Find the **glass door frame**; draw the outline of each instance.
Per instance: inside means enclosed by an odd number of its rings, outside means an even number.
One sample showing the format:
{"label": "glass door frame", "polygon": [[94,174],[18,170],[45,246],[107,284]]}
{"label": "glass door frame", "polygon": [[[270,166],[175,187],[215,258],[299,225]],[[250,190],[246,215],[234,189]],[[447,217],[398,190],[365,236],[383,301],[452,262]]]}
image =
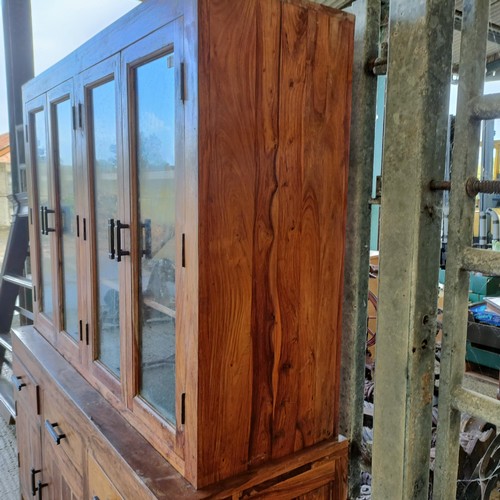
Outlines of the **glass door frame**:
{"label": "glass door frame", "polygon": [[77,120],[75,103],[74,80],[70,79],[59,85],[47,93],[47,106],[49,125],[48,129],[51,159],[52,182],[55,188],[53,199],[55,213],[56,247],[58,265],[54,277],[57,283],[57,291],[58,317],[57,328],[58,336],[56,341],[59,349],[76,365],[85,365],[85,349],[81,349],[83,340],[86,313],[85,274],[82,267],[83,256],[81,243],[83,238],[79,237],[81,227],[76,229],[76,260],[78,304],[79,337],[77,341],[64,330],[64,292],[65,286],[62,266],[63,258],[62,223],[60,183],[60,174],[58,162],[58,139],[57,106],[61,103],[69,100],[72,111],[72,130],[73,191],[75,195],[75,212],[76,220],[71,222],[80,227],[83,221],[79,213],[86,193],[78,190],[78,186],[84,186],[81,181],[81,164],[78,153]]}
{"label": "glass door frame", "polygon": [[52,344],[56,343],[57,338],[55,325],[59,322],[57,308],[53,307],[53,317],[51,318],[44,314],[42,303],[45,292],[43,288],[42,265],[42,237],[48,237],[51,260],[51,271],[52,289],[51,298],[53,306],[57,303],[57,293],[55,289],[57,284],[56,276],[57,268],[55,233],[42,234],[43,221],[40,215],[40,196],[38,182],[38,171],[39,167],[36,157],[36,144],[37,140],[35,117],[37,113],[43,112],[45,125],[45,144],[46,152],[48,201],[53,204],[54,185],[51,164],[51,157],[48,121],[47,95],[44,93],[26,103],[25,110],[25,122],[28,128],[26,136],[26,156],[29,160],[30,168],[27,176],[29,192],[33,194],[29,198],[30,245],[32,269],[32,279],[34,288],[33,301],[34,325]]}
{"label": "glass door frame", "polygon": [[[92,90],[110,81],[115,81],[116,138],[118,186],[118,213],[121,220],[126,220],[124,209],[124,197],[120,195],[125,190],[122,150],[122,120],[121,116],[119,54],[106,59],[78,75],[77,86],[78,105],[83,109],[82,128],[82,183],[87,189],[87,200],[82,215],[86,220],[87,246],[86,258],[87,262],[87,279],[88,345],[88,357],[87,366],[93,383],[112,400],[113,404],[119,408],[124,408],[125,392],[125,356],[123,347],[127,330],[127,311],[126,294],[120,292],[129,288],[124,262],[118,264],[120,333],[120,352],[120,376],[119,380],[98,358],[99,347],[97,336],[99,331],[98,276],[96,224],[94,182],[95,178],[93,159],[92,135],[93,131],[91,97]],[[128,248],[129,242],[128,235],[124,234],[123,246]]]}
{"label": "glass door frame", "polygon": [[[187,376],[185,358],[187,350],[187,333],[183,327],[182,299],[185,270],[182,266],[182,238],[185,222],[185,202],[184,143],[185,113],[182,93],[181,77],[181,63],[183,63],[183,19],[179,18],[130,46],[122,52],[121,59],[122,83],[123,81],[122,103],[124,130],[124,166],[132,190],[127,193],[130,199],[131,251],[130,286],[127,290],[128,297],[127,301],[131,306],[132,316],[129,328],[129,337],[126,344],[127,388],[127,406],[137,418],[137,424],[149,440],[161,441],[161,452],[180,467],[184,456],[184,437],[185,419],[182,408]],[[176,263],[175,279],[176,293],[176,345],[175,349],[176,361],[175,375],[176,421],[175,425],[159,415],[140,395],[140,368],[141,364],[140,347],[140,291],[141,235],[138,217],[139,206],[138,169],[136,160],[135,93],[134,73],[137,67],[173,52],[174,57],[175,79],[175,165],[176,187],[175,217]]]}

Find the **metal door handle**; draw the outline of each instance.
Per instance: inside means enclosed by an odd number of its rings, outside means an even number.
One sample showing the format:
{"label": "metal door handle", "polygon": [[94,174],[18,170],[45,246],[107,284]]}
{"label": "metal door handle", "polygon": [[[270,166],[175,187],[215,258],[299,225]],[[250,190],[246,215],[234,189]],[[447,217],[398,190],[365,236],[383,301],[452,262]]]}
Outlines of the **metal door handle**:
{"label": "metal door handle", "polygon": [[152,255],[152,240],[151,223],[151,219],[146,219],[144,223],[141,224],[144,234],[144,238],[142,254],[146,259],[151,259]]}
{"label": "metal door handle", "polygon": [[123,256],[130,255],[129,251],[122,250],[121,245],[121,230],[124,229],[128,229],[130,226],[127,224],[122,224],[120,220],[116,220],[116,260],[117,262],[121,262],[121,257]]}
{"label": "metal door handle", "polygon": [[54,232],[56,231],[55,228],[49,228],[48,223],[48,214],[54,214],[55,212],[55,210],[50,209],[47,207],[45,207],[44,214],[45,221],[44,223],[45,229],[45,233],[47,236],[50,232]]}
{"label": "metal door handle", "polygon": [[17,377],[19,376],[12,375],[11,378],[12,383],[15,385],[18,391],[21,391],[22,387],[26,387],[26,383],[23,383],[22,381],[22,377]]}
{"label": "metal door handle", "polygon": [[48,484],[46,483],[42,483],[42,482],[40,479],[37,484],[36,492],[37,490],[38,492],[38,500],[43,500],[42,497],[42,488],[48,486]]}
{"label": "metal door handle", "polygon": [[41,469],[36,470],[33,468],[31,468],[31,490],[32,496],[35,496],[37,490],[35,482],[35,476],[36,474],[41,472]]}
{"label": "metal door handle", "polygon": [[45,231],[45,208],[44,206],[40,206],[40,217],[41,229],[41,233],[42,235],[46,235],[47,234]]}
{"label": "metal door handle", "polygon": [[45,421],[45,426],[50,435],[56,444],[57,445],[59,445],[62,438],[63,440],[67,436],[63,433],[59,434],[55,431],[54,427],[58,427],[58,423],[51,423],[47,418]]}
{"label": "metal door handle", "polygon": [[108,253],[109,259],[114,260],[116,255],[115,244],[115,238],[114,234],[115,228],[115,223],[114,219],[108,219]]}

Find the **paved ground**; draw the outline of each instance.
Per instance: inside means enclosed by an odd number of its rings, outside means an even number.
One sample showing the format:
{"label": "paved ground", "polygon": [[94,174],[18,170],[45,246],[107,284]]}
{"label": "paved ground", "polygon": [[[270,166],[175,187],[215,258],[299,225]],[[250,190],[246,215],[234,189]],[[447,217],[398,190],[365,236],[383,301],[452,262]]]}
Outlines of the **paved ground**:
{"label": "paved ground", "polygon": [[0,227],[0,267],[3,260],[4,254],[9,232],[9,228],[6,228]]}
{"label": "paved ground", "polygon": [[[17,500],[20,498],[18,473],[17,454],[17,447],[15,433],[15,426],[7,424],[4,419],[0,415],[0,500]],[[9,232],[10,229],[0,228],[0,270],[2,264]]]}
{"label": "paved ground", "polygon": [[5,500],[17,500],[20,498],[18,473],[17,456],[17,448],[15,434],[15,426],[7,424],[4,419],[0,416],[0,499]]}

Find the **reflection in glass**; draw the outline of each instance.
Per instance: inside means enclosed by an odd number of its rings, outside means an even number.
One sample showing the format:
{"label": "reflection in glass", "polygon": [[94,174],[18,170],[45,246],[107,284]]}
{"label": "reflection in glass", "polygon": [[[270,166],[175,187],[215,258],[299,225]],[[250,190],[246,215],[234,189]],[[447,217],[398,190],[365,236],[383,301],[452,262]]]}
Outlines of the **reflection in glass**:
{"label": "reflection in glass", "polygon": [[[37,176],[39,212],[42,207],[47,207],[52,208],[49,199],[49,179],[48,162],[46,146],[47,141],[46,132],[45,111],[42,110],[34,114],[35,138],[35,161]],[[42,289],[40,306],[44,314],[52,320],[53,315],[52,280],[50,241],[50,232],[49,235],[42,234],[40,237],[40,259],[41,269],[40,269]],[[47,218],[51,223],[52,214]],[[40,221],[40,227],[42,227],[42,221]]]}
{"label": "reflection in glass", "polygon": [[77,275],[76,237],[75,218],[75,201],[73,157],[72,110],[70,99],[56,104],[56,148],[57,154],[56,158],[59,177],[61,225],[62,237],[61,245],[62,257],[63,309],[63,328],[76,341],[78,337],[78,308]]}
{"label": "reflection in glass", "polygon": [[94,88],[91,92],[93,135],[92,139],[93,153],[95,216],[98,285],[98,322],[97,345],[97,357],[114,375],[119,376],[120,372],[120,349],[119,288],[118,263],[108,258],[108,218],[116,219],[118,214],[118,189],[115,84],[113,80]]}
{"label": "reflection in glass", "polygon": [[139,190],[138,204],[141,236],[140,313],[141,320],[140,347],[141,374],[140,383],[140,395],[164,417],[175,423],[175,326],[176,294],[175,279],[176,257],[175,224],[175,93],[173,54],[169,54],[140,66],[135,70],[137,163]]}

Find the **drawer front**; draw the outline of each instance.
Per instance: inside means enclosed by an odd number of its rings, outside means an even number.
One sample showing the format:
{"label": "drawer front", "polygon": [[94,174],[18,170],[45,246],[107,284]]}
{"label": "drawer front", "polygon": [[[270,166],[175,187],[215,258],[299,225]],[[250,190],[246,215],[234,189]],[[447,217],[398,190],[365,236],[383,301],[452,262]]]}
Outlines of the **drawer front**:
{"label": "drawer front", "polygon": [[88,483],[89,499],[94,500],[123,500],[123,498],[114,486],[111,481],[94,458],[90,453],[88,456]]}
{"label": "drawer front", "polygon": [[14,353],[12,366],[13,372],[14,394],[15,400],[23,404],[27,411],[34,417],[40,415],[40,394],[38,385],[28,370]]}
{"label": "drawer front", "polygon": [[43,396],[42,427],[42,431],[44,435],[43,442],[49,444],[51,450],[55,453],[63,460],[67,459],[81,475],[83,472],[83,465],[84,445],[81,431],[76,412],[65,398],[58,392],[44,387]]}

